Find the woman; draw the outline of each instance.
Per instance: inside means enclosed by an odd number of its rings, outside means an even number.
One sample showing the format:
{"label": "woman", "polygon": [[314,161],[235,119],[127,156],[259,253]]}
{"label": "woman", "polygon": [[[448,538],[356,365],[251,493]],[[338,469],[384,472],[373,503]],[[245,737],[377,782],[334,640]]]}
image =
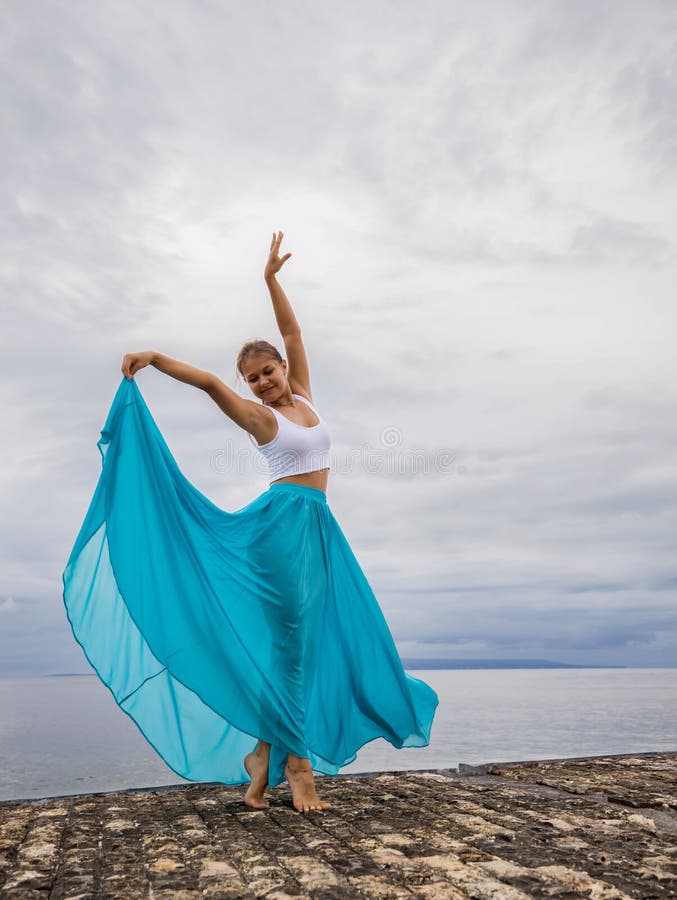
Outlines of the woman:
{"label": "woman", "polygon": [[[266,809],[265,788],[287,779],[298,812],[330,808],[317,794],[312,769],[331,775],[356,758],[358,748],[381,736],[396,747],[427,746],[438,697],[426,683],[405,673],[380,607],[326,500],[330,430],[313,405],[308,364],[298,322],[276,275],[292,254],[279,255],[283,233],[274,233],[264,274],[288,360],[266,341],[248,341],[239,353],[236,367],[259,402],[242,398],[211,373],[152,351],[125,354],[122,365],[123,378],[101,434],[102,475],[64,574],[64,600],[73,631],[95,670],[155,749],[176,772],[189,779],[249,784],[244,803],[256,809]],[[182,476],[132,377],[147,364],[205,391],[231,420],[245,430],[269,463],[270,488],[242,509],[228,513],[213,504]]]}

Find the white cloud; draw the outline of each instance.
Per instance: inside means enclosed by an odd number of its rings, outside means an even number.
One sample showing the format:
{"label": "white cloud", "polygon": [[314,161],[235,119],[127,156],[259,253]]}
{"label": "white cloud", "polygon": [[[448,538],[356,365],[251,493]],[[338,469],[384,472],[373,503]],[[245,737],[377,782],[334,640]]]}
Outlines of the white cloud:
{"label": "white cloud", "polygon": [[11,613],[16,610],[17,606],[13,598],[11,596],[9,597],[0,598],[0,613]]}

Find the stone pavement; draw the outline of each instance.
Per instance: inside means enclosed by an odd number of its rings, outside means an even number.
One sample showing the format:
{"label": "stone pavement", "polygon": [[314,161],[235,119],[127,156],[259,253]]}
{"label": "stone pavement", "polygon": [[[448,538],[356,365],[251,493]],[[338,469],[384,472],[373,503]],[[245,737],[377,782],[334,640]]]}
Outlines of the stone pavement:
{"label": "stone pavement", "polygon": [[270,790],[271,808],[265,811],[250,811],[242,803],[245,787],[205,784],[0,803],[0,897],[4,900],[99,898],[185,900],[192,898],[436,898],[593,898],[597,899],[677,897],[677,752],[673,752],[469,766],[461,764],[458,769],[317,778],[319,793],[333,804],[331,810],[300,815],[293,809],[286,784]]}

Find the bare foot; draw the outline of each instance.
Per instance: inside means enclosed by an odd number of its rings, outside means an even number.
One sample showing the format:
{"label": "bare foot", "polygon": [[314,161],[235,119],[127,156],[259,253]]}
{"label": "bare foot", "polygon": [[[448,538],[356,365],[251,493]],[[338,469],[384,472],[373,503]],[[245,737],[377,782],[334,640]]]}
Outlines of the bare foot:
{"label": "bare foot", "polygon": [[292,792],[293,804],[297,811],[304,812],[311,810],[322,810],[330,808],[332,804],[321,800],[317,794],[311,767],[309,759],[303,760],[299,758],[299,762],[287,762],[284,772]]}
{"label": "bare foot", "polygon": [[250,777],[250,785],[247,790],[244,799],[245,804],[255,809],[265,809],[269,807],[269,801],[265,799],[263,795],[268,782],[268,764],[269,758],[268,754],[262,754],[254,751],[245,755],[244,762],[244,766]]}

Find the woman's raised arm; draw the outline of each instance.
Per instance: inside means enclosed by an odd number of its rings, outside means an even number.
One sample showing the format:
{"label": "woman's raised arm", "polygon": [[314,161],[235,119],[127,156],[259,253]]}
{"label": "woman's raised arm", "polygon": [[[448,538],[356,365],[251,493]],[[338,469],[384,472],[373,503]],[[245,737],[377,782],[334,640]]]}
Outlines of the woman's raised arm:
{"label": "woman's raised arm", "polygon": [[295,316],[290,302],[275,276],[284,263],[293,254],[289,253],[279,258],[279,249],[283,234],[280,230],[277,234],[273,233],[269,256],[264,272],[264,276],[269,289],[279,330],[284,342],[288,365],[288,377],[293,389],[311,395],[309,366],[302,338],[300,326]]}
{"label": "woman's raised arm", "polygon": [[276,275],[284,263],[292,256],[290,252],[279,258],[279,249],[283,235],[281,231],[276,234],[274,232],[270,248],[270,253],[264,271],[264,278],[269,289],[278,327],[282,337],[292,334],[300,333],[300,326],[296,318],[290,302],[283,289],[277,281]]}

